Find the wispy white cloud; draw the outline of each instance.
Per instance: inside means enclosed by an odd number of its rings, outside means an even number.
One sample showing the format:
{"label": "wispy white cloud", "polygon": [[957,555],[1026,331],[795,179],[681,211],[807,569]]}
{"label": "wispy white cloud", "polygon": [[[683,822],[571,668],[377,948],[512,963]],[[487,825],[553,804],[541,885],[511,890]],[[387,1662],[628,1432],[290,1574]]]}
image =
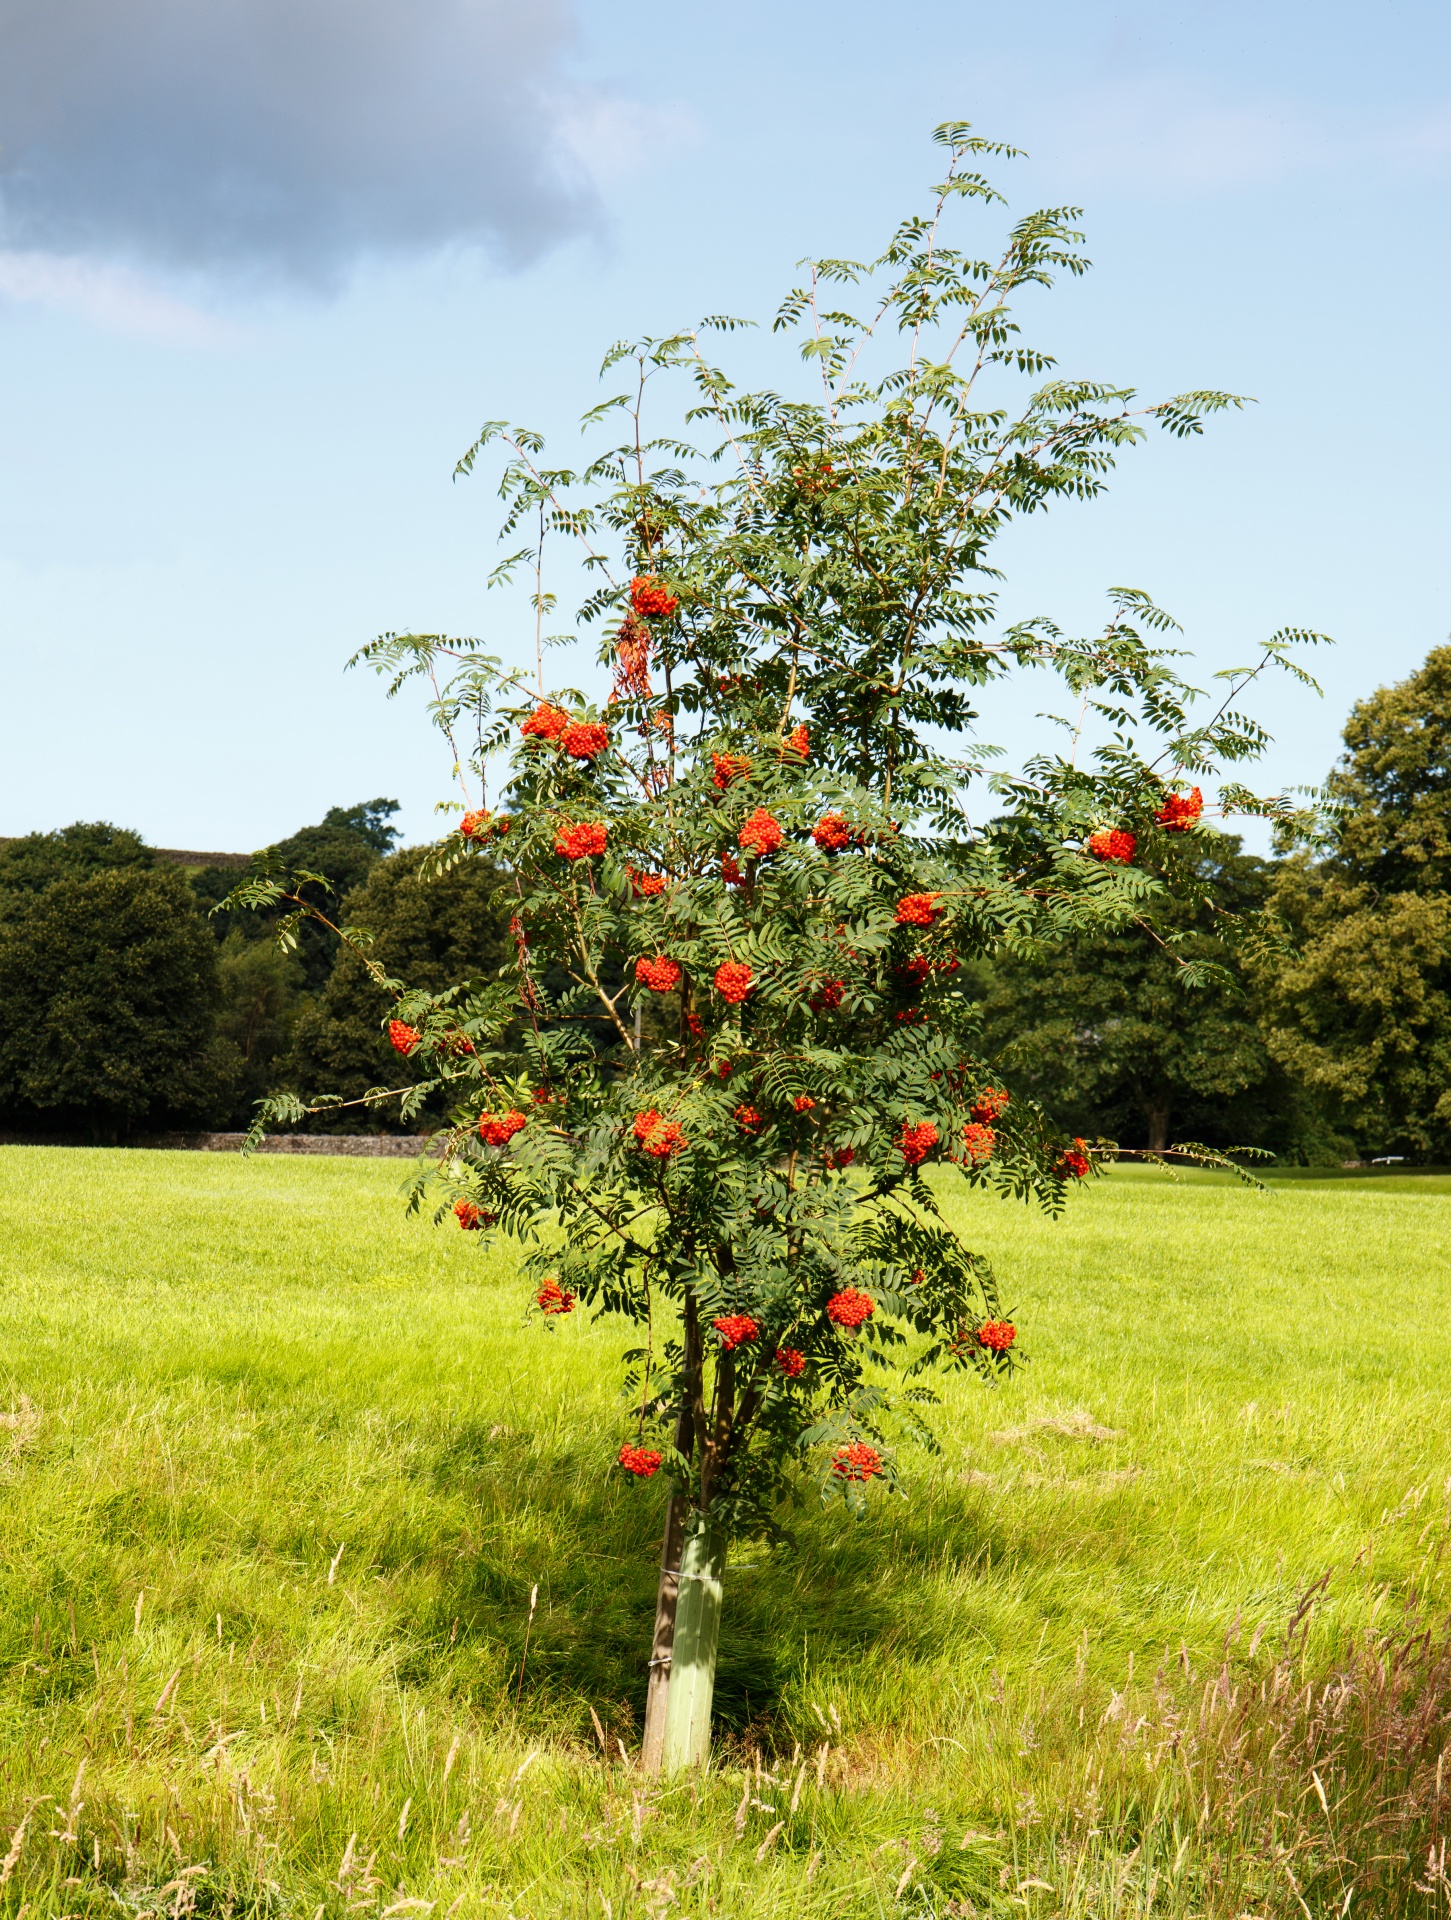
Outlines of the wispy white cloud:
{"label": "wispy white cloud", "polygon": [[0,308],[6,305],[31,305],[72,313],[106,330],[173,344],[201,347],[224,345],[240,337],[237,328],[173,296],[131,268],[74,256],[53,255],[40,251],[0,250]]}

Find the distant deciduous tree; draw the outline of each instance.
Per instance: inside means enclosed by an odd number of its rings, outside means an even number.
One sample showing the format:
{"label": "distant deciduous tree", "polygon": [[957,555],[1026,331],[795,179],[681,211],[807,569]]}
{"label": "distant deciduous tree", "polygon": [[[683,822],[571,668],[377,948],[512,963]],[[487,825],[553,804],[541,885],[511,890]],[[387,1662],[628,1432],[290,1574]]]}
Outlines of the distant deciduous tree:
{"label": "distant deciduous tree", "polygon": [[1419,671],[1356,705],[1345,728],[1346,753],[1330,779],[1329,790],[1344,810],[1333,831],[1320,845],[1287,863],[1274,888],[1272,904],[1298,937],[1298,956],[1262,969],[1267,1045],[1278,1062],[1326,1098],[1363,1151],[1451,1160],[1451,850],[1451,646],[1434,650]]}
{"label": "distant deciduous tree", "polygon": [[182,873],[134,859],[122,867],[54,880],[38,891],[9,893],[0,927],[0,1106],[13,1120],[81,1130],[96,1138],[119,1138],[135,1127],[205,1119],[228,1094],[228,1063],[213,1039],[218,996],[215,943],[195,911],[194,898]]}

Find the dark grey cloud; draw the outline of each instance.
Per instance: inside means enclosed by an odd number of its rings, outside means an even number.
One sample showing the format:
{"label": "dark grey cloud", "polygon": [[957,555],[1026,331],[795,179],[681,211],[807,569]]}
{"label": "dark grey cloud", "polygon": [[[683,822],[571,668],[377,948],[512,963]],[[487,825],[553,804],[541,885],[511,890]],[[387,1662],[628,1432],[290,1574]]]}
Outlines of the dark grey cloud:
{"label": "dark grey cloud", "polygon": [[0,0],[0,243],[9,248],[125,257],[155,265],[259,270],[328,281],[365,256],[467,242],[520,262],[593,220],[592,194],[569,150],[574,107],[564,77],[573,31],[569,0]]}

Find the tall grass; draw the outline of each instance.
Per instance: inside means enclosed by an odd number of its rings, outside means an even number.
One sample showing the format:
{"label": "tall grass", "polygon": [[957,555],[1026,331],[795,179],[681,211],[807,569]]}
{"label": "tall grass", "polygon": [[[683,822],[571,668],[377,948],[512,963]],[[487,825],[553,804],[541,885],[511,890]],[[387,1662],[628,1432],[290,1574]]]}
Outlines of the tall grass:
{"label": "tall grass", "polygon": [[995,1258],[1034,1360],[1008,1391],[952,1386],[939,1418],[943,1454],[908,1459],[911,1503],[878,1501],[860,1527],[803,1509],[792,1554],[740,1549],[728,1577],[717,1762],[706,1777],[661,1789],[633,1767],[652,1608],[660,1497],[608,1470],[627,1418],[613,1391],[620,1336],[606,1324],[529,1325],[508,1258],[401,1218],[397,1168],[360,1162],[0,1149],[0,1663],[0,1908],[29,1914],[528,1915],[1210,1915],[1448,1914],[1451,1678],[1444,1557],[1451,1519],[1450,1181],[1290,1182],[1270,1196],[1122,1174],[1082,1195],[1057,1224],[985,1199],[960,1208],[962,1231]]}

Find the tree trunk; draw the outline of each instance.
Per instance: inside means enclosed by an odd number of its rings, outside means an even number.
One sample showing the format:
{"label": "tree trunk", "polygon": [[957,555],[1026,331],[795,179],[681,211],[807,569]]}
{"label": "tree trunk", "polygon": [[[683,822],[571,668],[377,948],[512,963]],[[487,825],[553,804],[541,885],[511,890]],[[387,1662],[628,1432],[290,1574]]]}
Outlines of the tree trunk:
{"label": "tree trunk", "polygon": [[708,1515],[696,1510],[690,1517],[682,1556],[662,1760],[663,1771],[668,1775],[705,1762],[709,1754],[711,1715],[722,1606],[725,1547],[724,1531],[710,1524]]}
{"label": "tree trunk", "polygon": [[[666,1720],[680,1586],[681,1561],[690,1506],[689,1494],[678,1489],[672,1493],[667,1509],[648,1683],[641,1767],[652,1778],[660,1773],[664,1751]],[[675,1449],[687,1459],[693,1458],[695,1434],[694,1402],[701,1360],[698,1320],[692,1301],[688,1301],[684,1317],[685,1377],[674,1437]]]}
{"label": "tree trunk", "polygon": [[1158,1152],[1164,1151],[1168,1144],[1170,1109],[1167,1103],[1157,1104],[1145,1103],[1144,1109],[1148,1126],[1148,1150]]}

